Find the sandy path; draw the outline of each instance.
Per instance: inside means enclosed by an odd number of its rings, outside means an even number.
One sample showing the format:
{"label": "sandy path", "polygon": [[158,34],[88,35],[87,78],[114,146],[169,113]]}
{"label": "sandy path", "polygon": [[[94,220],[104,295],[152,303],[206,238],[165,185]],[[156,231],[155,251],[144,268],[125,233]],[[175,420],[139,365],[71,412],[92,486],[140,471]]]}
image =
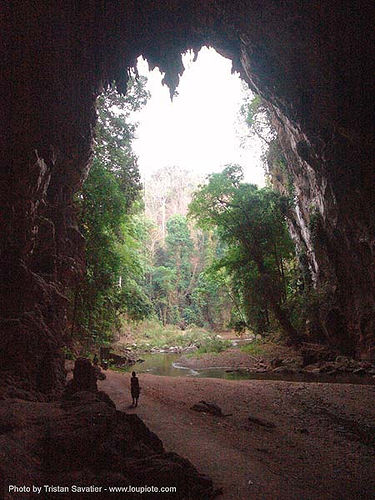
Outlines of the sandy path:
{"label": "sandy path", "polygon": [[[167,451],[174,451],[190,460],[199,470],[213,478],[216,487],[223,487],[223,499],[300,499],[375,499],[375,479],[373,474],[375,463],[375,447],[365,443],[374,430],[375,409],[374,404],[375,387],[331,384],[313,384],[254,380],[240,381],[160,377],[146,374],[140,376],[141,391],[140,405],[136,410],[130,409],[129,374],[107,371],[107,380],[100,382],[100,388],[108,392],[121,410],[137,413],[162,440]],[[224,412],[233,415],[221,418],[192,411],[190,406],[202,399],[218,404]],[[271,429],[249,422],[248,415],[275,423],[277,428]]]}

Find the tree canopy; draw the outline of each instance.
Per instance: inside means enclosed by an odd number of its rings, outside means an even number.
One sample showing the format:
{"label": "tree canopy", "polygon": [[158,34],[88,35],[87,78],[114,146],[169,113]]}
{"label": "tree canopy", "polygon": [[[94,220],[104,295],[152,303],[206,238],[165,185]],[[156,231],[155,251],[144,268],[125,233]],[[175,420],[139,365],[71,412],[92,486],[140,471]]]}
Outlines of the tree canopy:
{"label": "tree canopy", "polygon": [[290,341],[299,341],[299,335],[289,319],[288,310],[288,266],[294,255],[294,247],[287,230],[285,215],[289,207],[289,200],[268,188],[260,189],[254,185],[243,183],[242,169],[237,165],[228,165],[222,172],[209,176],[208,184],[203,186],[195,193],[190,208],[190,214],[203,229],[217,228],[219,236],[227,246],[224,257],[216,264],[216,268],[224,268],[231,275],[233,292],[238,295],[249,325],[263,330],[269,321],[270,312],[278,322]]}
{"label": "tree canopy", "polygon": [[98,121],[96,131],[96,139],[93,162],[88,177],[76,199],[80,228],[86,240],[86,273],[84,281],[74,291],[71,331],[101,341],[108,338],[120,314],[125,314],[134,319],[142,319],[151,313],[151,304],[141,285],[144,274],[144,264],[139,250],[146,235],[141,226],[141,220],[136,220],[136,215],[141,209],[140,195],[141,191],[137,159],[132,149],[132,143],[136,127],[129,119],[130,113],[138,109],[146,103],[148,95],[145,89],[145,78],[131,79],[126,96],[120,96],[112,87],[98,99]]}
{"label": "tree canopy", "polygon": [[[262,334],[280,328],[290,342],[299,342],[301,338],[299,324],[295,315],[298,294],[299,278],[295,249],[287,228],[287,217],[293,206],[293,197],[287,189],[283,195],[268,187],[262,188],[244,182],[242,168],[237,165],[227,165],[221,173],[210,174],[205,184],[198,186],[198,179],[184,170],[168,167],[155,172],[142,190],[136,157],[131,146],[137,126],[131,121],[130,114],[144,105],[148,97],[143,78],[131,80],[127,96],[120,96],[111,88],[98,99],[98,118],[94,159],[89,175],[76,200],[80,228],[86,239],[86,277],[72,293],[71,333],[99,342],[109,340],[123,320],[136,322],[148,317],[158,318],[163,325],[172,324],[183,328],[192,325],[221,330],[229,327],[241,331],[247,328]],[[282,172],[284,159],[275,135],[269,128],[270,122],[266,104],[256,97],[243,107],[250,132],[262,137],[267,146],[267,159],[278,164]]]}

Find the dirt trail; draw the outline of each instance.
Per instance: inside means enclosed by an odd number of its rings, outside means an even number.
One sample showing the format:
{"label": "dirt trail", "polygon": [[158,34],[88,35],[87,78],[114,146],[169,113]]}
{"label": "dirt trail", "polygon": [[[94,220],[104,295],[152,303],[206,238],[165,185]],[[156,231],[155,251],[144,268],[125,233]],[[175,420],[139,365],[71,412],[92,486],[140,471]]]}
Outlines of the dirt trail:
{"label": "dirt trail", "polygon": [[[98,384],[113,398],[120,410],[138,414],[162,440],[167,451],[174,451],[190,460],[199,470],[213,479],[216,487],[223,487],[223,499],[276,499],[280,500],[339,499],[375,499],[375,427],[374,386],[282,382],[253,380],[241,381],[161,377],[145,374],[140,375],[141,394],[139,408],[130,409],[130,375],[108,371],[106,380]],[[222,418],[193,411],[189,407],[201,400],[217,403],[228,416]],[[273,423],[277,426],[271,429],[249,421],[249,416]]]}

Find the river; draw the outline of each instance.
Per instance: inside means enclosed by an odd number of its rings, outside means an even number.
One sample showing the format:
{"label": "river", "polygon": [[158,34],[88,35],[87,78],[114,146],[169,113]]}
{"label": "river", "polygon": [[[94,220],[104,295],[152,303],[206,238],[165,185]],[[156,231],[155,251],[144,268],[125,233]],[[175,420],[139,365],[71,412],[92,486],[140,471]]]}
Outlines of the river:
{"label": "river", "polygon": [[261,380],[279,380],[299,382],[317,382],[340,383],[363,384],[374,384],[374,380],[370,377],[355,375],[351,373],[340,373],[332,375],[325,374],[295,373],[279,373],[267,372],[259,373],[231,370],[227,367],[220,367],[200,369],[194,369],[182,366],[179,362],[182,354],[174,353],[146,353],[139,355],[144,362],[139,362],[132,366],[123,370],[129,372],[134,370],[138,373],[147,373],[164,376],[177,377],[218,378],[232,380],[248,380],[252,379]]}

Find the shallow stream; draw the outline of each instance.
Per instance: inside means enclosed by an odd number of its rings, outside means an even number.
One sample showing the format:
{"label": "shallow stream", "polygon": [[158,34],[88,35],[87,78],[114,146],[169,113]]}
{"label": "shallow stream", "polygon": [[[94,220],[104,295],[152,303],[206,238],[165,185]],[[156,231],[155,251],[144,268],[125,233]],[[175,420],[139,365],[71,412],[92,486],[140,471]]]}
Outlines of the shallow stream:
{"label": "shallow stream", "polygon": [[270,372],[260,373],[254,373],[242,371],[232,371],[227,367],[220,367],[200,369],[193,369],[182,366],[179,362],[182,354],[172,353],[155,353],[151,354],[145,353],[139,356],[145,361],[126,368],[124,371],[135,371],[138,373],[147,373],[164,376],[177,377],[218,378],[232,380],[247,380],[251,379],[264,380],[279,380],[301,382],[320,382],[341,383],[364,384],[374,384],[372,377],[367,377],[343,373],[333,375],[321,374],[316,375],[307,373],[274,373]]}

